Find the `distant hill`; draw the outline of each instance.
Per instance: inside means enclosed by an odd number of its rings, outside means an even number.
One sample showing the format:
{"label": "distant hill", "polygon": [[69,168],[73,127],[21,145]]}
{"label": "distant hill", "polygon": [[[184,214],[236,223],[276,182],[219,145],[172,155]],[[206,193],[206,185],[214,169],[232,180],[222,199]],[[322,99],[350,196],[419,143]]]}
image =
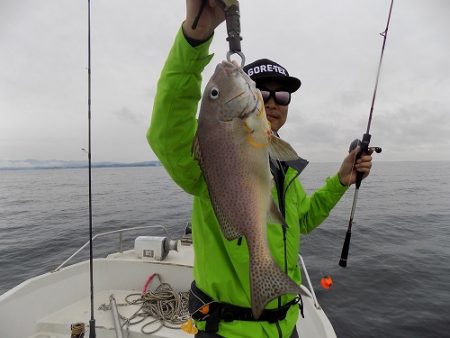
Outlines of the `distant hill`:
{"label": "distant hill", "polygon": [[[43,160],[27,159],[25,160],[14,160],[10,161],[0,160],[0,170],[15,170],[38,169],[58,169],[81,168],[88,168],[88,161],[73,161],[51,160]],[[92,163],[92,168],[120,167],[136,167],[159,166],[161,165],[159,161],[146,161],[144,162],[125,163],[117,162],[96,162]]]}

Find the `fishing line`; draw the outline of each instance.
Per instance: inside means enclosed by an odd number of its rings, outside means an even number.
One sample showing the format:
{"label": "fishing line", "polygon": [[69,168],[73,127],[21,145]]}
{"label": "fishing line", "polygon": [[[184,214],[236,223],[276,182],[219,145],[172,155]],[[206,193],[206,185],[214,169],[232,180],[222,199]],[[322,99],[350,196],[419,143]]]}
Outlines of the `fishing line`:
{"label": "fishing line", "polygon": [[[375,84],[368,121],[366,132],[363,134],[362,141],[354,140],[350,146],[350,151],[354,149],[358,145],[360,145],[360,149],[355,159],[355,163],[363,154],[367,154],[371,148],[378,153],[382,151],[380,147],[375,147],[369,148],[370,138],[371,140],[370,130],[373,114],[379,80],[380,72],[384,54],[386,41],[389,27],[394,0],[391,0],[387,22],[385,30],[380,34],[383,38],[383,40]],[[355,185],[355,189],[352,206],[348,227],[343,247],[341,253],[341,257],[339,263],[340,267],[346,267],[351,235],[351,230],[353,222],[357,201],[359,190],[363,176],[363,173],[357,171],[357,176]]]}

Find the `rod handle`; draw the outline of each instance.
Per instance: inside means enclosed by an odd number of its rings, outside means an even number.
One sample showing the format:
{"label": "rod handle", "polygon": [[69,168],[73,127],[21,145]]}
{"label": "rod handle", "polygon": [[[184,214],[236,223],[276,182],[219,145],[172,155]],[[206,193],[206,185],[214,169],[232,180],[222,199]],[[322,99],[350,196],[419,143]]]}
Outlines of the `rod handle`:
{"label": "rod handle", "polygon": [[89,322],[90,329],[89,334],[89,338],[96,338],[95,320],[96,319],[90,319]]}
{"label": "rod handle", "polygon": [[348,266],[347,265],[347,261],[350,243],[351,236],[351,232],[349,229],[346,233],[346,235],[343,247],[341,253],[340,261],[339,262],[339,266],[344,267]]}

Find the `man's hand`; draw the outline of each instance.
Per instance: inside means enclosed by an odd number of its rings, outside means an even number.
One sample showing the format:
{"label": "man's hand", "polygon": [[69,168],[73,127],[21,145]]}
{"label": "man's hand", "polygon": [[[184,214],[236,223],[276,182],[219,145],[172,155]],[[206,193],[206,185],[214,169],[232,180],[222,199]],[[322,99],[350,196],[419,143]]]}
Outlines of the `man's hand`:
{"label": "man's hand", "polygon": [[208,39],[213,33],[216,27],[225,20],[225,14],[220,0],[208,0],[201,14],[196,28],[192,30],[192,25],[198,14],[202,5],[203,0],[186,0],[186,19],[183,23],[183,30],[185,35],[190,38],[195,40],[204,41]]}
{"label": "man's hand", "polygon": [[363,179],[369,175],[372,165],[372,155],[373,150],[369,149],[369,154],[363,154],[360,159],[355,162],[355,158],[357,154],[360,149],[360,146],[358,146],[349,153],[345,158],[338,173],[341,184],[348,186],[356,182],[357,172],[363,172]]}

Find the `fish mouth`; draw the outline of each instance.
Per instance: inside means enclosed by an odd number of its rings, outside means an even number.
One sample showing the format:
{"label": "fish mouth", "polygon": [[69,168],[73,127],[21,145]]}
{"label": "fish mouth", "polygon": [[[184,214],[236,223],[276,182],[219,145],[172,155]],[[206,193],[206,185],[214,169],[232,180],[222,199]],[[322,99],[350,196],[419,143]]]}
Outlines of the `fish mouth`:
{"label": "fish mouth", "polygon": [[[244,108],[240,115],[242,119],[245,119],[257,111],[259,111],[259,101],[256,96],[255,93],[252,92],[251,98],[253,99],[253,102],[249,102],[248,103],[246,107],[244,107]],[[250,97],[249,100],[250,101]]]}
{"label": "fish mouth", "polygon": [[252,86],[253,81],[248,76],[235,62],[231,62],[224,60],[217,66],[219,71],[216,74],[223,74],[225,77],[230,79],[234,84],[231,88],[226,98],[224,97],[223,105],[225,113],[222,117],[222,121],[231,121],[235,116],[241,119],[245,119],[254,113],[259,109],[258,91],[255,86]]}
{"label": "fish mouth", "polygon": [[248,88],[243,89],[234,95],[229,98],[224,102],[224,106],[235,106],[237,114],[236,116],[242,119],[245,119],[257,111],[259,107],[259,102],[256,94],[251,88],[249,84],[247,84]]}
{"label": "fish mouth", "polygon": [[229,104],[233,102],[234,100],[238,100],[240,98],[244,95],[245,95],[246,92],[244,90],[242,91],[236,95],[230,98],[223,103],[225,104]]}
{"label": "fish mouth", "polygon": [[227,61],[228,60],[223,60],[218,66],[221,70],[228,78],[237,72],[239,72],[240,68],[236,63]]}

